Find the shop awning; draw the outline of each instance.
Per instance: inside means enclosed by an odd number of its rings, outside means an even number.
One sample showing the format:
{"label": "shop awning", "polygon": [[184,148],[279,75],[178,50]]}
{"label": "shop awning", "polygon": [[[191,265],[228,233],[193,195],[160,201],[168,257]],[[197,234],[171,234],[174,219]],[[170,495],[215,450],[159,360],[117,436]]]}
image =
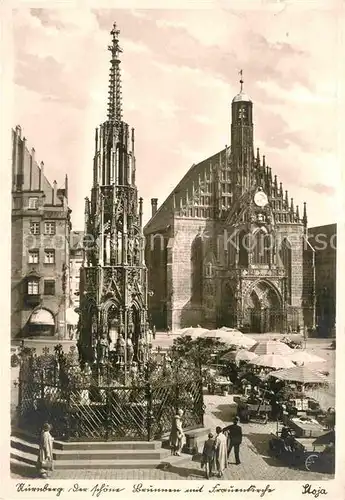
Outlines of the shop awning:
{"label": "shop awning", "polygon": [[67,325],[75,326],[77,325],[79,320],[79,316],[77,312],[76,312],[74,308],[69,308],[67,309],[66,310],[66,321]]}
{"label": "shop awning", "polygon": [[48,310],[44,309],[39,309],[35,311],[34,311],[31,316],[29,320],[29,324],[38,325],[44,325],[55,326],[55,321],[53,316]]}

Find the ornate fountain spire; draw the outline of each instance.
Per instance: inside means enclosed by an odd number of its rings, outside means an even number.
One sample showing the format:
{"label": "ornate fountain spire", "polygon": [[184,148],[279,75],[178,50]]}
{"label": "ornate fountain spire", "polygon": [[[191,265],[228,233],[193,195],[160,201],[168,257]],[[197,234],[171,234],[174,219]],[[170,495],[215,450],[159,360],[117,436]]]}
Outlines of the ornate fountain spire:
{"label": "ornate fountain spire", "polygon": [[111,53],[111,63],[109,77],[108,107],[108,120],[114,122],[120,122],[122,119],[122,90],[120,64],[121,63],[120,56],[122,50],[119,45],[119,41],[118,36],[120,32],[117,28],[116,23],[114,23],[112,31],[110,33],[112,36],[112,44],[108,46],[108,49]]}

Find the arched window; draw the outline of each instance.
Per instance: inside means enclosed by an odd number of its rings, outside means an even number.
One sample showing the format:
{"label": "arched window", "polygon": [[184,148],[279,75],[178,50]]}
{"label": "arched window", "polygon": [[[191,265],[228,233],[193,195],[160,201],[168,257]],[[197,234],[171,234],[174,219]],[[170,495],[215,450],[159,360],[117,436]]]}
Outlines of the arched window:
{"label": "arched window", "polygon": [[51,311],[44,308],[39,307],[32,313],[28,321],[27,328],[28,334],[34,336],[53,336],[55,332],[55,319]]}
{"label": "arched window", "polygon": [[291,303],[291,268],[292,264],[291,249],[291,245],[288,239],[284,238],[282,242],[279,254],[281,263],[285,270],[285,291],[286,299],[289,304]]}
{"label": "arched window", "polygon": [[272,240],[271,235],[267,234],[266,230],[260,229],[256,232],[252,234],[252,264],[258,264],[269,265],[270,261],[271,250],[272,244]]}
{"label": "arched window", "polygon": [[248,234],[244,231],[241,231],[238,236],[239,256],[239,266],[244,267],[248,267],[248,252],[249,238]]}
{"label": "arched window", "polygon": [[200,304],[202,300],[202,287],[203,265],[203,249],[202,238],[198,235],[194,240],[192,245],[191,252],[191,298],[191,302]]}

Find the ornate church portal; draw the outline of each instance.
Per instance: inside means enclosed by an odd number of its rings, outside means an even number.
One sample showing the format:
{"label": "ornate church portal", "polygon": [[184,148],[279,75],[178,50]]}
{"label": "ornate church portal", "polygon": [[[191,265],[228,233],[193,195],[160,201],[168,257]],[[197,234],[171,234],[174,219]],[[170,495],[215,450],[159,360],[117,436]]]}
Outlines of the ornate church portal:
{"label": "ornate church portal", "polygon": [[282,332],[283,326],[283,311],[281,305],[281,301],[276,291],[264,282],[258,282],[247,294],[244,299],[242,323],[245,329],[253,333]]}

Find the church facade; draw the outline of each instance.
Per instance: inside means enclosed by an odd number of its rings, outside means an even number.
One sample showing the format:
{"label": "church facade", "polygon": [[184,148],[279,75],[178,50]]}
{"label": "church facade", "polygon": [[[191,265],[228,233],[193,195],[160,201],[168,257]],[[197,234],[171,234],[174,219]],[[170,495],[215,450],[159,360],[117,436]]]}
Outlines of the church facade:
{"label": "church facade", "polygon": [[231,145],[191,168],[161,206],[157,210],[157,199],[152,200],[152,217],[144,229],[149,286],[149,307],[150,319],[157,329],[168,328],[175,329],[198,325],[210,328],[226,326],[239,328],[249,332],[281,332],[315,326],[315,302],[314,251],[308,240],[306,204],[300,209],[289,196],[258,150],[254,149],[253,103],[244,90],[241,79],[241,91],[232,101]]}

